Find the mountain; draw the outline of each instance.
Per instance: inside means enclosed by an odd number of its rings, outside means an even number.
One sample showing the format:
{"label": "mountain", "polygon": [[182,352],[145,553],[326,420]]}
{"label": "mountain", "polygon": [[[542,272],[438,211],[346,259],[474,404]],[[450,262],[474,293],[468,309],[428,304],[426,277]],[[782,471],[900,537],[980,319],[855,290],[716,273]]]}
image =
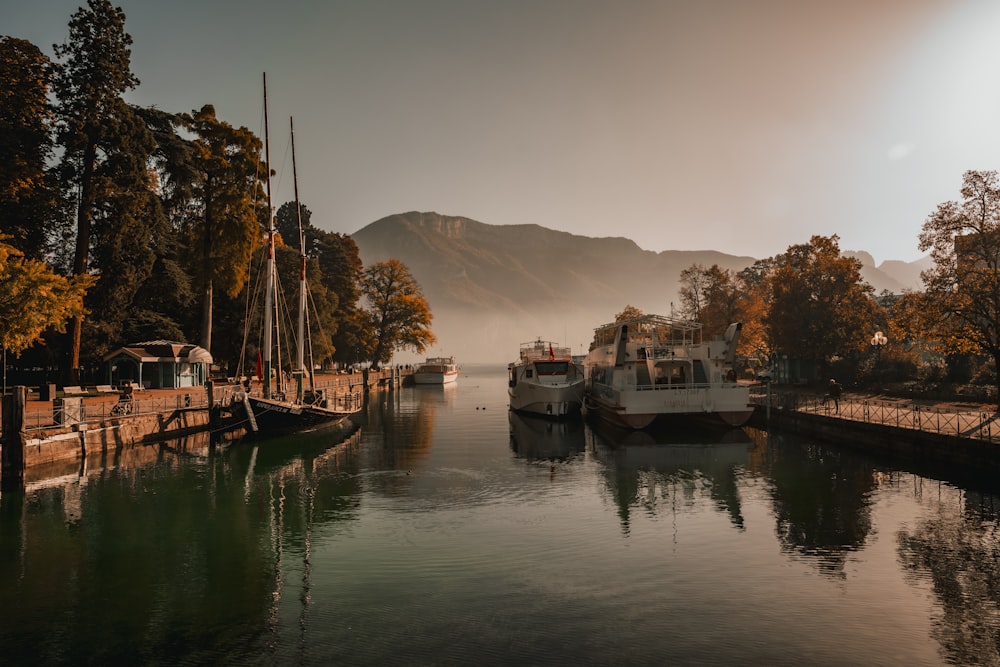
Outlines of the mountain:
{"label": "mountain", "polygon": [[917,291],[922,289],[922,282],[919,273],[932,267],[933,263],[929,255],[910,263],[897,260],[887,260],[876,267],[873,258],[869,253],[861,251],[843,251],[843,255],[859,259],[862,264],[861,274],[863,279],[873,286],[877,295],[886,290],[897,295],[905,291]]}
{"label": "mountain", "polygon": [[[454,355],[459,362],[506,362],[515,359],[520,343],[540,338],[564,344],[583,354],[595,327],[610,321],[628,304],[650,313],[669,314],[677,297],[680,271],[696,264],[740,270],[756,262],[754,257],[730,255],[715,251],[646,251],[622,237],[589,238],[534,225],[491,226],[468,218],[415,212],[385,216],[352,235],[365,266],[392,258],[402,260],[420,285],[434,313],[433,329],[439,341],[428,353]],[[904,263],[884,263],[876,269],[869,254],[864,276],[881,292],[884,288],[896,292],[913,285],[913,271]],[[405,363],[417,359],[411,355],[400,355],[397,360]],[[863,261],[866,253],[854,253]]]}

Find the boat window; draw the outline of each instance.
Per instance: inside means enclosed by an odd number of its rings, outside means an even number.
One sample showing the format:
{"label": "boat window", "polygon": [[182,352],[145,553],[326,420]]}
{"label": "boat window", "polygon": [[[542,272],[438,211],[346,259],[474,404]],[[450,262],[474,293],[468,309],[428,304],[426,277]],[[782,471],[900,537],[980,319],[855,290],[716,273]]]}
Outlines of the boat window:
{"label": "boat window", "polygon": [[536,362],[535,365],[539,375],[549,375],[566,374],[568,370],[569,362],[565,361],[551,361],[549,362]]}

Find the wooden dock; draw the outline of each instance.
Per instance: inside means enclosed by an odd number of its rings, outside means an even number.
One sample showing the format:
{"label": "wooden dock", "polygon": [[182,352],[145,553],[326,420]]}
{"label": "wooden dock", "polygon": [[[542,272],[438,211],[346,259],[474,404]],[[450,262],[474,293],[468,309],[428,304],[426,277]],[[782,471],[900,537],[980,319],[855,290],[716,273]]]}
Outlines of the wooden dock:
{"label": "wooden dock", "polygon": [[[242,394],[243,386],[226,383],[211,383],[206,386],[164,389],[140,389],[133,386],[127,407],[122,402],[123,393],[107,387],[73,387],[42,400],[40,393],[29,391],[27,387],[16,387],[4,397],[0,430],[0,488],[23,488],[25,470],[100,457],[104,459],[131,448],[201,433],[211,433],[225,427],[218,419]],[[354,373],[316,374],[315,386],[330,395],[365,394],[372,390],[393,390],[403,385],[410,376],[408,371],[398,368]]]}

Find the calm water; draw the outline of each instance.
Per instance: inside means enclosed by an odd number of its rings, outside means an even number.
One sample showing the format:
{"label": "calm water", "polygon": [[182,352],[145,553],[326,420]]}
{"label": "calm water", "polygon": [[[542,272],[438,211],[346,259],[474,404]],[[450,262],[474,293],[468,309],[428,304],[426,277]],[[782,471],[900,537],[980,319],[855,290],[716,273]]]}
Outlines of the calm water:
{"label": "calm water", "polygon": [[508,415],[503,367],[468,367],[456,387],[416,387],[374,397],[359,432],[340,445],[310,434],[280,440],[239,443],[215,454],[197,440],[141,449],[125,459],[0,498],[0,662],[7,664],[305,664],[883,665],[1000,664],[997,497],[888,467],[840,449],[743,428],[718,437],[603,433],[584,423],[552,424]]}

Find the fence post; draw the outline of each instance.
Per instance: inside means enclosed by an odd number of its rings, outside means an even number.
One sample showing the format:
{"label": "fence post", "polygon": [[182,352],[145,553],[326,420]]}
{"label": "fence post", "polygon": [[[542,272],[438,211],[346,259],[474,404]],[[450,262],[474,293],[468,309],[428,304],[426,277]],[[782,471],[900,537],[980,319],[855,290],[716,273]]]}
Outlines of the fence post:
{"label": "fence post", "polygon": [[25,437],[24,424],[27,401],[27,388],[23,386],[14,386],[10,395],[4,395],[2,405],[2,454],[0,454],[0,489],[7,491],[23,488],[25,467]]}

